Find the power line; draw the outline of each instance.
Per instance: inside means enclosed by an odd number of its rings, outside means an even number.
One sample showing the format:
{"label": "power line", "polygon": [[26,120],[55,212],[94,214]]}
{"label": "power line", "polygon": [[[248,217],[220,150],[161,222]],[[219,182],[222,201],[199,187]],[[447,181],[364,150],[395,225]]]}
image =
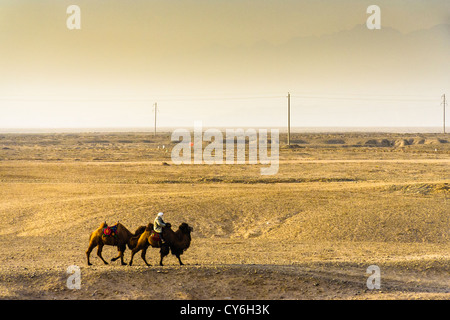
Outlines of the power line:
{"label": "power line", "polygon": [[[42,102],[94,102],[148,102],[154,101],[154,98],[148,98],[136,99],[132,98],[128,99],[119,98],[115,99],[111,98],[0,98],[0,101],[15,101],[20,102],[24,101],[37,102],[37,101]],[[158,101],[205,101],[234,100],[245,100],[268,99],[283,98],[284,96],[281,95],[277,96],[262,96],[224,97],[209,97],[187,98],[166,98],[158,99]]]}
{"label": "power line", "polygon": [[329,100],[336,100],[359,101],[367,101],[382,102],[380,101],[387,102],[431,102],[437,100],[435,99],[429,98],[425,99],[409,98],[408,99],[404,98],[383,98],[361,97],[338,97],[316,96],[307,96],[291,95],[292,97],[304,99],[308,99]]}
{"label": "power line", "polygon": [[[147,103],[155,100],[155,97],[158,97],[158,101],[174,102],[179,101],[216,101],[239,100],[277,99],[287,97],[284,95],[273,94],[275,95],[253,95],[231,96],[174,96],[164,97],[159,95],[149,98],[120,98],[122,97],[112,98],[95,97],[91,98],[62,98],[58,97],[54,98],[11,97],[0,97],[0,101],[18,101],[16,102],[26,101],[35,102],[33,101],[48,102],[94,102],[138,102]],[[322,94],[320,95],[292,93],[289,95],[294,98],[307,99],[330,100],[347,100],[378,101],[409,102],[413,101],[420,102],[428,102],[435,101],[435,98],[413,98],[412,96],[390,95],[381,95],[359,94],[349,93],[337,95],[338,94]]]}

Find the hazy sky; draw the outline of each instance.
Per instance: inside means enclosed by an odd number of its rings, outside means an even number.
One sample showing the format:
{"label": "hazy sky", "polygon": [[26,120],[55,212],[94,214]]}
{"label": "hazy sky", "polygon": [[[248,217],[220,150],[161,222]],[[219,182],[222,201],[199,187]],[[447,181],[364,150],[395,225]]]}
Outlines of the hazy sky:
{"label": "hazy sky", "polygon": [[[64,1],[1,0],[0,8],[0,128],[27,127],[151,127],[153,123],[152,103],[158,102],[160,126],[193,127],[193,120],[202,120],[205,126],[284,126],[286,122],[286,94],[292,92],[292,126],[440,126],[442,110],[439,106],[441,95],[446,92],[450,97],[450,45],[450,0],[388,0],[380,1],[348,0],[337,1],[251,0],[207,0]],[[365,26],[368,15],[365,10],[371,3],[381,7],[382,30],[368,30]],[[81,30],[68,30],[66,8],[74,3],[81,8]]]}

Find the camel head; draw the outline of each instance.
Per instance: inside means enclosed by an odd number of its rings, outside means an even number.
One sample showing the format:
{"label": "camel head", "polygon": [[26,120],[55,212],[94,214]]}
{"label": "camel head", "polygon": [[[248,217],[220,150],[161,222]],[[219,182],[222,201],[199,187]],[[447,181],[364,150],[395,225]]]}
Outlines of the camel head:
{"label": "camel head", "polygon": [[193,228],[186,223],[182,223],[179,227],[180,230],[185,234],[190,234],[193,230]]}

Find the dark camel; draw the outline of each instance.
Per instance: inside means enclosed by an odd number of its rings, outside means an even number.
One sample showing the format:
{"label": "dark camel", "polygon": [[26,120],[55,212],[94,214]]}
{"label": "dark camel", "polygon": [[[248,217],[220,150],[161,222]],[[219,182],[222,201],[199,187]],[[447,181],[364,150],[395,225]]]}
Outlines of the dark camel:
{"label": "dark camel", "polygon": [[162,262],[164,257],[169,254],[169,250],[178,258],[180,265],[183,265],[180,256],[185,250],[189,248],[191,240],[191,236],[190,233],[194,230],[186,223],[182,223],[177,231],[175,233],[171,228],[170,223],[167,223],[162,232],[162,235],[165,242],[161,244],[161,242],[155,242],[151,236],[153,228],[153,224],[149,223],[146,229],[140,236],[136,246],[132,250],[130,262],[130,266],[132,265],[133,257],[138,251],[142,250],[141,256],[147,266],[151,266],[146,260],[146,252],[149,246],[156,248],[160,248],[160,266],[164,266]]}

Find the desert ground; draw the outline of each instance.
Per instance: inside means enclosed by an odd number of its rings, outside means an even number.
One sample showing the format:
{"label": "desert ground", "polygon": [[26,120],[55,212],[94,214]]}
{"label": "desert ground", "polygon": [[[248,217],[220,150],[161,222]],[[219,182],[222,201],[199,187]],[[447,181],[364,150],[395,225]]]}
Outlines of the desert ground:
{"label": "desert ground", "polygon": [[[176,165],[172,162],[170,133],[99,133],[17,134],[0,134],[0,299],[321,299],[450,299],[450,136],[442,134],[346,133],[296,133],[291,136],[291,146],[285,145],[286,135],[280,134],[280,162],[278,174],[266,177],[260,174],[261,164]],[[148,248],[147,259],[153,266],[147,267],[137,253],[132,266],[121,266],[120,260],[104,265],[93,250],[91,257],[92,266],[88,266],[85,253],[91,232],[105,221],[111,225],[119,221],[131,231],[152,221],[160,210],[175,229],[184,221],[193,227],[191,246],[181,257],[185,265],[180,266],[176,257],[169,255],[159,267],[159,249]],[[367,287],[367,268],[372,265],[380,267],[381,288],[372,290]],[[79,266],[81,271],[81,289],[69,289],[67,268],[72,265]],[[107,260],[117,255],[117,247],[104,247],[103,257]],[[125,262],[130,261],[130,249],[125,251]]]}

